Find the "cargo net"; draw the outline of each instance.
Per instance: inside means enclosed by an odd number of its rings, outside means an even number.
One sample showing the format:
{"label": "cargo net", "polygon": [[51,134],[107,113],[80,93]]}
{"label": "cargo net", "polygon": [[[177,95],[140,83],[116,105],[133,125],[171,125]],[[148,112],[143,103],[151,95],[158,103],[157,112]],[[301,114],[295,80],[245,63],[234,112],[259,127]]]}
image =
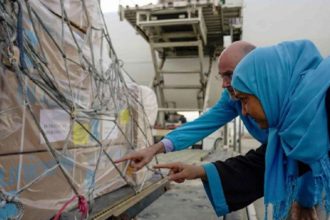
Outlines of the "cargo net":
{"label": "cargo net", "polygon": [[0,0],[0,160],[0,219],[42,219],[59,218],[61,212],[76,208],[80,209],[77,215],[87,218],[95,198],[116,190],[124,186],[130,186],[135,193],[142,189],[153,170],[146,167],[137,173],[130,172],[128,163],[115,164],[114,160],[139,147],[146,147],[152,144],[151,126],[157,115],[157,104],[155,96],[150,89],[136,84],[122,68],[122,64],[115,53],[98,0],[38,0],[18,1]]}

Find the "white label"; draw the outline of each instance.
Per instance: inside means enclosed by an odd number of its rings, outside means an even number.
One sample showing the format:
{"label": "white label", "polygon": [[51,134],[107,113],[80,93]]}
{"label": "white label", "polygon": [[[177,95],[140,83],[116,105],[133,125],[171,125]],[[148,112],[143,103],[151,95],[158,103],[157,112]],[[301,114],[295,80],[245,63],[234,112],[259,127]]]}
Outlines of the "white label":
{"label": "white label", "polygon": [[[51,109],[53,110],[46,109],[42,109],[40,112],[40,124],[43,130],[44,131],[49,142],[53,142],[62,141],[66,139],[70,129],[70,115],[63,110],[59,109]],[[45,141],[41,133],[41,143],[45,143]]]}

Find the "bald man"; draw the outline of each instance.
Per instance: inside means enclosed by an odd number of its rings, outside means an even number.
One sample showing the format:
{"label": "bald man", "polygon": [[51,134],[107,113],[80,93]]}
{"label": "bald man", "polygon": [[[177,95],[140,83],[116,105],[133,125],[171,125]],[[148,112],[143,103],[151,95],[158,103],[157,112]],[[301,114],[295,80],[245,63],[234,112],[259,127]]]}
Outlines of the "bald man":
{"label": "bald man", "polygon": [[[219,173],[221,181],[218,181],[220,185],[219,190],[212,196],[213,192],[206,188],[209,197],[218,216],[243,208],[250,204],[257,199],[263,196],[263,191],[265,164],[265,155],[266,143],[268,135],[266,130],[261,129],[254,120],[249,117],[242,115],[241,103],[235,99],[234,89],[231,86],[231,78],[236,65],[250,52],[256,47],[252,44],[242,41],[237,41],[232,44],[221,53],[218,60],[218,64],[219,74],[222,79],[222,86],[224,90],[218,102],[208,111],[195,120],[185,124],[169,133],[159,142],[149,147],[139,151],[128,154],[116,162],[131,160],[131,166],[138,170],[151,161],[156,154],[182,150],[201,140],[238,116],[240,117],[250,134],[263,144],[258,149],[249,151],[245,156],[239,156],[231,158],[223,162],[219,161],[210,164],[201,168],[187,166],[182,168],[191,171],[185,179],[192,179],[205,177],[207,172],[214,172],[215,169]],[[180,182],[182,180],[178,179],[174,181]],[[213,204],[223,204],[221,206]]]}

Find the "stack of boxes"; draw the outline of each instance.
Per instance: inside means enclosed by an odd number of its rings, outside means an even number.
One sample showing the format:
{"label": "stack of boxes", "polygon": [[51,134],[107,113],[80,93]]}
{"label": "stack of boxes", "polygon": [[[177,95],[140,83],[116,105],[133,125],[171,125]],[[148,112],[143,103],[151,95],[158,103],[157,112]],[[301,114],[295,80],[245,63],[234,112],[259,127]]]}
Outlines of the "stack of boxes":
{"label": "stack of boxes", "polygon": [[[4,66],[0,70],[0,186],[5,193],[13,195],[22,190],[16,197],[24,205],[25,211],[23,219],[50,219],[74,194],[71,183],[80,194],[87,196],[92,188],[95,198],[127,184],[106,155],[107,154],[114,160],[120,158],[133,148],[146,146],[152,143],[151,129],[142,105],[138,102],[142,99],[138,84],[128,87],[120,79],[118,70],[104,71],[113,65],[109,53],[109,46],[104,37],[103,27],[98,4],[98,0],[88,1],[85,9],[80,0],[64,1],[74,38],[67,24],[62,25],[62,12],[60,0],[31,0],[23,4],[29,4],[33,12],[37,14],[42,21],[33,16],[33,21],[30,20],[27,5],[23,5],[25,39],[39,57],[26,53],[25,60],[29,77]],[[120,171],[125,175],[127,165],[123,163],[117,165]],[[70,184],[59,167],[58,162],[69,176]],[[144,179],[145,171],[140,174],[139,182]],[[31,107],[31,113],[26,103]]]}

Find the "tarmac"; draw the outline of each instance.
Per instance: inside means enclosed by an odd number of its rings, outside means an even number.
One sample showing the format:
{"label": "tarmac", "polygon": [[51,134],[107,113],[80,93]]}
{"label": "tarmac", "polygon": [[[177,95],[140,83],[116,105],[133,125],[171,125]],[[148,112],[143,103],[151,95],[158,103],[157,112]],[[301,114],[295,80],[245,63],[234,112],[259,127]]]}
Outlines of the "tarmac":
{"label": "tarmac", "polygon": [[[248,220],[247,212],[246,208],[229,214],[223,217],[217,217],[209,201],[205,192],[201,180],[193,180],[191,181],[186,181],[180,184],[172,183],[171,185],[171,189],[154,202],[139,214],[136,218],[138,220],[174,220],[178,219],[183,220],[217,220],[221,219],[226,220]],[[186,150],[178,152],[166,154],[159,157],[159,162],[171,162],[178,161],[190,163],[202,163],[200,158],[204,158],[204,161],[224,160],[238,154],[231,148],[222,148],[216,149],[210,156],[206,151],[196,150]],[[245,154],[248,150],[259,147],[260,143],[248,136],[242,138],[242,154]],[[254,206],[256,213],[255,219],[263,219],[263,204],[262,199],[255,202]]]}

